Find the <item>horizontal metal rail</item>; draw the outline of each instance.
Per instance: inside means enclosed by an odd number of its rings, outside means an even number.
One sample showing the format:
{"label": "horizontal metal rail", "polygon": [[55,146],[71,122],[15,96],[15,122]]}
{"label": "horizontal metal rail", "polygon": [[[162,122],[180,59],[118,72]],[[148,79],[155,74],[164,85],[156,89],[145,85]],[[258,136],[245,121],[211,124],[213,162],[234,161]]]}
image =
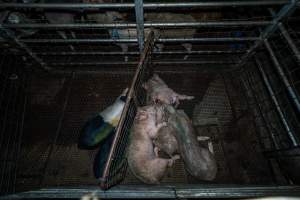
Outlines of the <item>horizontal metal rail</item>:
{"label": "horizontal metal rail", "polygon": [[[136,38],[124,39],[111,39],[107,38],[109,39],[24,39],[20,40],[21,42],[30,43],[113,43],[117,42],[122,43],[134,43],[138,41]],[[165,43],[172,42],[170,43],[179,42],[225,42],[252,41],[256,41],[261,39],[258,37],[245,37],[241,38],[235,37],[221,37],[219,38],[163,38],[157,39],[157,42],[167,42]]]}
{"label": "horizontal metal rail", "polygon": [[[38,55],[45,56],[65,56],[90,55],[110,56],[119,55],[135,55],[139,56],[140,54],[140,52],[104,52],[78,52],[67,51],[69,52],[40,52],[35,53]],[[227,50],[213,50],[209,51],[199,50],[197,51],[167,51],[157,52],[153,52],[153,54],[158,55],[205,55],[225,54],[241,54],[246,52],[247,51],[239,50],[233,50],[235,51]]]}
{"label": "horizontal metal rail", "polygon": [[[209,22],[177,22],[179,23],[171,22],[164,22],[160,23],[154,22],[145,22],[143,27],[148,28],[152,27],[155,28],[186,28],[209,27],[213,28],[216,27],[228,27],[251,26],[262,26],[269,25],[273,23],[272,21],[211,21]],[[136,28],[136,23],[101,23],[69,24],[55,24],[37,23],[32,24],[3,24],[3,27],[10,28],[34,29],[79,29],[86,28],[90,29],[107,28]]]}
{"label": "horizontal metal rail", "polygon": [[263,43],[263,40],[267,38],[277,30],[278,30],[278,23],[282,20],[288,16],[293,13],[296,8],[298,0],[292,0],[288,2],[287,3],[287,4],[280,9],[276,15],[274,13],[273,19],[273,23],[265,28],[260,34],[261,40],[256,41],[249,49],[247,53],[243,56],[240,62],[237,66],[238,67],[240,67],[247,63],[248,59],[252,56],[254,55],[256,49],[260,47]]}
{"label": "horizontal metal rail", "polygon": [[[105,62],[48,62],[48,65],[51,66],[82,66],[99,65],[97,66],[106,65],[137,65],[138,63],[138,61],[120,62],[107,62],[103,61]],[[172,64],[172,65],[177,64],[222,64],[220,65],[224,64],[226,65],[231,64],[235,64],[238,62],[228,61],[173,61],[167,60],[169,61],[152,61],[153,64],[165,65]]]}
{"label": "horizontal metal rail", "polygon": [[0,31],[4,33],[8,39],[12,41],[14,43],[20,48],[24,50],[29,57],[30,57],[42,67],[43,69],[47,71],[51,69],[49,68],[48,68],[45,62],[41,59],[33,52],[32,51],[28,46],[19,40],[11,30],[3,27],[1,23],[0,26]]}
{"label": "horizontal metal rail", "polygon": [[[144,9],[168,8],[177,8],[182,9],[189,8],[214,7],[225,7],[248,6],[254,6],[252,7],[260,6],[264,6],[281,5],[285,4],[289,2],[288,0],[265,0],[257,1],[253,0],[251,1],[214,1],[210,2],[205,1],[201,2],[195,2],[173,3],[146,3],[143,5]],[[125,9],[134,8],[134,3],[78,3],[74,4],[60,3],[0,3],[0,9],[28,8],[57,9],[94,9]]]}
{"label": "horizontal metal rail", "polygon": [[296,185],[277,186],[267,185],[254,186],[248,185],[244,185],[240,186],[227,184],[228,185],[216,184],[206,184],[172,185],[156,185],[152,186],[130,185],[121,185],[114,187],[109,190],[101,190],[97,187],[71,188],[48,188],[30,191],[3,196],[2,199],[42,199],[46,198],[61,199],[79,199],[88,194],[94,194],[97,198],[118,199],[146,199],[152,198],[159,199],[168,198],[172,199],[189,198],[235,198],[239,199],[243,198],[266,197],[280,196],[289,197],[294,196],[296,197],[300,195],[300,186]]}

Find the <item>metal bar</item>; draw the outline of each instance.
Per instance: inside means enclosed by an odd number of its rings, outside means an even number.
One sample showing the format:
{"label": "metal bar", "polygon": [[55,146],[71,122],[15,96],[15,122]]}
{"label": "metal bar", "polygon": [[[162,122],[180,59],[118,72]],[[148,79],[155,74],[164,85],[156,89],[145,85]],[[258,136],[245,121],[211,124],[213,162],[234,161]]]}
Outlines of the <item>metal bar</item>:
{"label": "metal bar", "polygon": [[[96,65],[136,65],[140,62],[136,61],[137,62],[132,61],[134,62],[49,62],[48,64],[51,66],[79,66]],[[153,64],[162,64],[160,65],[167,64],[222,64],[220,65],[225,64],[225,65],[232,64],[236,64],[236,62],[230,61],[227,62],[223,61],[152,61]]]}
{"label": "metal bar", "polygon": [[[131,38],[127,39],[24,39],[20,40],[21,42],[30,43],[116,43],[114,42],[123,43],[134,43],[138,42],[138,40],[134,38]],[[222,42],[251,41],[256,41],[261,39],[258,37],[246,37],[242,38],[232,37],[227,37],[221,38],[223,37],[219,38],[163,38],[157,39],[157,42],[168,42],[172,43],[181,42]]]}
{"label": "metal bar", "polygon": [[300,52],[295,44],[293,40],[290,36],[289,34],[282,23],[279,23],[278,25],[279,29],[286,40],[289,46],[292,50],[296,57],[298,61],[299,63],[300,61]]}
{"label": "metal bar", "polygon": [[[145,22],[144,25],[145,28],[180,28],[178,27],[186,28],[209,27],[223,27],[256,26],[263,26],[270,25],[274,22],[270,21],[222,21],[218,22],[216,21],[214,22],[158,22]],[[7,28],[11,28],[34,29],[73,29],[92,28],[90,29],[101,28],[136,28],[138,24],[134,23],[102,23],[72,24],[53,24],[39,23],[34,24],[3,24],[3,27]]]}
{"label": "metal bar", "polygon": [[261,34],[260,33],[261,40],[256,41],[254,45],[250,47],[248,51],[242,58],[240,62],[237,66],[238,67],[240,67],[244,65],[252,55],[254,55],[256,49],[262,45],[263,44],[263,40],[267,38],[278,29],[278,23],[294,11],[297,5],[297,0],[292,0],[286,3],[288,3],[288,4],[282,7],[276,15],[274,16],[273,23],[265,28]]}
{"label": "metal bar", "polygon": [[[179,8],[181,9],[199,7],[225,7],[248,6],[266,6],[281,5],[285,4],[289,2],[288,0],[263,0],[261,1],[215,1],[209,2],[205,1],[201,2],[196,2],[174,3],[146,3],[143,5],[144,9],[168,8]],[[134,8],[134,3],[77,3],[73,4],[63,3],[0,3],[0,9],[5,9],[24,8],[28,9],[29,8],[55,9],[95,9],[125,9]]]}
{"label": "metal bar", "polygon": [[275,148],[276,150],[280,148],[280,146],[276,139],[276,138],[272,130],[269,125],[268,121],[265,116],[263,112],[262,113],[262,108],[261,104],[253,87],[255,84],[254,80],[249,71],[245,73],[246,74],[248,78],[246,80],[248,83],[250,91],[249,91],[253,97],[259,113],[268,132]]}
{"label": "metal bar", "polygon": [[282,122],[293,145],[294,146],[298,146],[299,144],[299,142],[297,137],[293,132],[289,126],[288,121],[286,120],[282,110],[277,99],[273,90],[271,84],[268,79],[266,74],[262,67],[262,65],[258,59],[256,58],[255,57],[255,61],[258,68],[262,76],[264,82],[270,95],[273,102],[275,106],[279,116]]}
{"label": "metal bar", "polygon": [[70,76],[69,84],[67,87],[67,89],[64,101],[58,123],[55,134],[46,158],[44,166],[42,170],[42,175],[40,181],[40,185],[42,185],[44,181],[46,172],[47,172],[49,162],[50,162],[51,155],[54,149],[55,144],[56,144],[60,134],[61,134],[61,129],[63,125],[63,121],[65,117],[65,115],[66,109],[68,105],[71,92],[75,75],[75,73],[72,73],[71,78]]}
{"label": "metal bar", "polygon": [[136,23],[137,35],[139,46],[140,53],[141,52],[143,52],[144,46],[144,15],[143,4],[143,0],[136,0],[134,1],[135,5],[135,9]]}
{"label": "metal bar", "polygon": [[[239,50],[234,50],[236,51],[228,50],[196,50],[194,51],[170,51],[154,52],[151,54],[160,55],[181,55],[186,54],[193,55],[197,55],[224,54],[241,54],[246,52],[247,51]],[[134,52],[87,52],[73,52],[67,51],[69,52],[37,52],[37,55],[48,56],[62,56],[69,55],[67,56],[78,55],[97,55],[104,56],[123,55],[140,55],[140,53],[136,51]]]}
{"label": "metal bar", "polygon": [[294,147],[296,148],[283,149],[279,149],[274,151],[270,150],[272,151],[264,151],[263,153],[266,157],[277,158],[283,157],[283,158],[300,156],[300,147]]}
{"label": "metal bar", "polygon": [[300,195],[300,187],[296,185],[276,186],[263,185],[261,186],[253,186],[247,185],[239,186],[227,184],[228,185],[218,184],[190,184],[188,185],[155,185],[151,186],[131,185],[124,185],[116,186],[108,190],[99,190],[99,188],[90,186],[83,188],[49,188],[13,194],[0,197],[3,199],[42,199],[46,198],[67,199],[79,199],[88,194],[93,194],[100,199],[104,198],[113,199],[126,199],[139,198],[137,199],[154,198],[158,199],[165,198],[170,198],[174,199],[179,198],[235,198],[266,197],[281,196],[288,197]]}
{"label": "metal bar", "polygon": [[134,76],[130,87],[127,96],[126,102],[123,109],[118,126],[117,127],[114,139],[113,140],[109,154],[106,162],[104,167],[104,171],[101,178],[100,187],[106,189],[107,189],[107,178],[109,174],[109,170],[112,164],[112,159],[117,147],[117,141],[119,140],[125,121],[126,116],[128,112],[130,104],[134,94],[134,88],[136,83],[138,79],[139,74],[148,55],[152,50],[154,42],[154,33],[155,32],[151,31],[147,38],[147,39],[144,50],[141,54],[140,59],[138,63],[137,69]]}
{"label": "metal bar", "polygon": [[45,65],[47,64],[41,60],[36,54],[31,51],[29,47],[21,41],[15,36],[14,32],[8,29],[3,27],[1,23],[0,25],[0,31],[4,32],[7,37],[11,40],[18,46],[22,49],[36,62],[45,70],[48,71],[51,69]]}
{"label": "metal bar", "polygon": [[295,92],[283,70],[274,52],[267,39],[264,42],[265,46],[267,49],[273,62],[276,69],[285,86],[287,90],[290,95],[291,98],[299,113],[300,113],[300,105],[299,98],[296,92]]}

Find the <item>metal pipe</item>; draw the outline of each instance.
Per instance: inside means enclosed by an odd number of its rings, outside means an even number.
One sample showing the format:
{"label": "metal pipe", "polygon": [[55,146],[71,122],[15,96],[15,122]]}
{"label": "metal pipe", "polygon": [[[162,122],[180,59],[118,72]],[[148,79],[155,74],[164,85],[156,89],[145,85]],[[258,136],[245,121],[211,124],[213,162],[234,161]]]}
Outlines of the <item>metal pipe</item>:
{"label": "metal pipe", "polygon": [[292,13],[293,13],[297,5],[297,0],[292,0],[286,3],[288,3],[288,4],[282,7],[276,15],[274,15],[273,23],[265,28],[260,35],[261,39],[261,40],[256,41],[254,45],[250,47],[248,51],[241,59],[240,63],[237,64],[237,67],[240,67],[244,65],[248,60],[255,52],[256,49],[263,44],[263,40],[267,38],[278,29],[278,23],[283,19]]}
{"label": "metal pipe", "polygon": [[[139,41],[135,38],[123,39],[113,39],[107,38],[109,39],[24,39],[20,40],[21,42],[30,43],[117,43],[115,42],[122,43],[135,43]],[[239,42],[248,41],[256,41],[261,39],[258,37],[245,37],[241,38],[235,37],[221,37],[219,38],[163,38],[157,39],[157,42],[175,43],[180,42],[234,42],[241,41]]]}
{"label": "metal pipe", "polygon": [[[272,130],[272,129],[267,121],[267,120],[263,112],[262,111],[262,107],[258,97],[257,96],[257,92],[256,94],[254,87],[253,89],[253,85],[255,85],[255,81],[251,75],[249,71],[247,72],[245,72],[247,76],[247,78],[246,80],[248,84],[250,90],[249,91],[251,94],[257,107],[257,111],[258,111],[260,116],[261,116],[263,123],[264,124],[266,128],[268,133],[269,133],[271,139],[276,150],[280,149],[280,146],[277,140],[275,135]],[[255,108],[255,105],[254,106]]]}
{"label": "metal pipe", "polygon": [[299,63],[300,61],[300,52],[295,44],[293,40],[290,36],[289,34],[282,23],[279,23],[278,25],[279,29],[286,40],[289,46],[292,50],[298,61]]}
{"label": "metal pipe", "polygon": [[293,102],[297,109],[300,114],[300,105],[299,98],[298,96],[289,82],[289,81],[282,68],[276,56],[269,43],[267,39],[264,42],[266,49],[267,47],[268,53],[269,53],[272,60],[277,71],[285,86],[293,101]]}
{"label": "metal pipe", "polygon": [[[137,65],[138,63],[138,61],[130,61],[128,62],[49,62],[48,64],[51,66],[78,66],[97,65],[99,66],[104,65]],[[164,65],[173,64],[171,65],[180,64],[190,64],[188,65],[195,64],[222,64],[226,65],[231,64],[236,64],[236,62],[230,61],[152,61],[153,64],[159,64],[161,65],[166,64]]]}
{"label": "metal pipe", "polygon": [[169,183],[168,185],[147,186],[141,184],[139,185],[123,185],[121,184],[116,187],[113,187],[108,190],[101,190],[97,187],[88,185],[84,187],[66,187],[62,186],[50,187],[34,190],[1,196],[2,200],[27,199],[79,199],[88,194],[94,194],[97,199],[148,199],[152,198],[159,199],[184,199],[201,198],[206,199],[210,198],[221,199],[221,198],[228,199],[269,199],[261,197],[276,196],[283,196],[292,199],[296,199],[300,194],[300,186],[296,184],[292,185],[250,185],[215,184],[192,184],[194,185],[186,184],[179,185]]}
{"label": "metal pipe", "polygon": [[[144,9],[170,8],[177,8],[181,9],[192,8],[197,7],[195,8],[220,7],[225,7],[248,6],[264,6],[283,5],[290,2],[287,0],[262,0],[260,1],[215,1],[209,2],[205,1],[201,2],[195,2],[173,3],[146,3],[143,5]],[[70,9],[125,9],[134,8],[134,3],[77,3],[73,4],[63,3],[0,3],[0,9],[10,9],[19,8],[26,9],[30,8],[49,9],[65,9],[63,10]]]}
{"label": "metal pipe", "polygon": [[256,63],[259,70],[262,76],[264,82],[270,95],[273,102],[275,106],[281,120],[286,130],[289,137],[292,142],[293,146],[298,146],[299,144],[298,138],[297,137],[293,132],[289,126],[288,121],[286,120],[282,110],[277,99],[273,90],[271,84],[268,79],[265,72],[264,71],[259,60],[256,57],[255,59]]}
{"label": "metal pipe", "polygon": [[[219,21],[221,22],[213,21],[209,22],[160,22],[162,23],[156,22],[145,22],[144,25],[145,28],[152,28],[150,27],[157,28],[187,28],[208,27],[228,27],[251,26],[261,26],[270,25],[274,22],[270,21]],[[70,24],[55,24],[37,23],[32,24],[3,24],[3,27],[7,28],[11,28],[34,29],[79,29],[86,28],[95,29],[99,28],[103,29],[108,28],[136,28],[138,24],[134,23],[100,23]]]}
{"label": "metal pipe", "polygon": [[[137,52],[75,52],[70,51],[66,52],[37,52],[37,55],[48,56],[63,56],[87,55],[97,55],[104,56],[123,55],[140,55],[140,53],[136,51]],[[245,51],[241,50],[234,50],[236,51],[228,50],[206,50],[208,51],[203,50],[200,50],[196,51],[170,51],[154,52],[151,54],[160,55],[186,55],[184,54],[193,55],[197,55],[226,54],[238,54],[245,53]]]}
{"label": "metal pipe", "polygon": [[139,49],[142,54],[144,47],[144,15],[143,4],[143,0],[136,0],[134,1],[135,5],[135,10],[136,22],[137,36],[139,45]]}
{"label": "metal pipe", "polygon": [[22,49],[36,62],[45,70],[48,71],[51,69],[46,66],[46,65],[36,54],[31,51],[29,47],[21,41],[15,36],[14,32],[8,29],[3,27],[1,23],[0,25],[0,31],[4,32],[4,34],[18,46]]}

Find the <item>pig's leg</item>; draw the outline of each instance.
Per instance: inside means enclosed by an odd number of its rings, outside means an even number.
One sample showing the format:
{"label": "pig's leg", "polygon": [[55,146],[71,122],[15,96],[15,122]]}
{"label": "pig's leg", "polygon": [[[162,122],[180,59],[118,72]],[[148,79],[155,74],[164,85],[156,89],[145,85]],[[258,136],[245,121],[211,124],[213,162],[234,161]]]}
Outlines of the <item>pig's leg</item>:
{"label": "pig's leg", "polygon": [[178,99],[181,100],[189,100],[194,99],[194,96],[190,96],[186,95],[177,94]]}
{"label": "pig's leg", "polygon": [[[188,43],[185,43],[181,45],[186,49],[188,54],[190,54],[192,49],[192,44]],[[184,58],[184,60],[187,60],[189,56],[187,55],[185,55]]]}
{"label": "pig's leg", "polygon": [[[57,32],[63,39],[67,40],[67,37],[65,32],[63,31],[57,31]],[[74,50],[74,49],[73,45],[69,45],[70,48],[73,52]]]}
{"label": "pig's leg", "polygon": [[162,52],[164,47],[164,45],[162,44],[156,44],[157,48],[158,48],[158,52]]}
{"label": "pig's leg", "polygon": [[168,167],[169,167],[173,166],[174,162],[179,159],[180,159],[180,156],[178,155],[173,156],[171,159],[168,160]]}
{"label": "pig's leg", "polygon": [[[210,140],[210,137],[206,136],[198,136],[197,139],[199,141],[205,141]],[[211,141],[208,141],[208,148],[211,153],[214,154],[214,150],[213,145]]]}
{"label": "pig's leg", "polygon": [[[126,44],[119,44],[120,48],[121,46],[122,51],[124,54],[128,52],[128,45]],[[125,62],[128,62],[128,57],[127,54],[124,58]]]}

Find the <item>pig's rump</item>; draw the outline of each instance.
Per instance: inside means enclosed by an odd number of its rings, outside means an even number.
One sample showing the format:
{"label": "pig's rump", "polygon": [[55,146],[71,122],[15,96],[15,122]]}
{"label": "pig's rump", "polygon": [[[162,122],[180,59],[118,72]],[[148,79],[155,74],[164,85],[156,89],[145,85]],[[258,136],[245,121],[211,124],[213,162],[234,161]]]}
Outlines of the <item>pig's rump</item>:
{"label": "pig's rump", "polygon": [[194,129],[191,122],[185,113],[181,110],[176,111],[173,107],[169,106],[168,110],[172,115],[170,116],[169,123],[173,125],[176,130],[177,130],[175,136],[178,142],[180,154],[184,162],[186,170],[193,176],[201,180],[208,180],[206,181],[212,180],[215,178],[217,171],[217,165],[213,154],[210,153],[208,149],[200,147],[197,140]]}
{"label": "pig's rump", "polygon": [[168,160],[166,159],[157,158],[154,153],[153,145],[151,140],[135,140],[133,139],[130,144],[128,150],[127,155],[128,163],[129,167],[134,175],[138,178],[145,183],[154,184],[158,184],[159,182],[163,177],[167,168],[168,164]]}

